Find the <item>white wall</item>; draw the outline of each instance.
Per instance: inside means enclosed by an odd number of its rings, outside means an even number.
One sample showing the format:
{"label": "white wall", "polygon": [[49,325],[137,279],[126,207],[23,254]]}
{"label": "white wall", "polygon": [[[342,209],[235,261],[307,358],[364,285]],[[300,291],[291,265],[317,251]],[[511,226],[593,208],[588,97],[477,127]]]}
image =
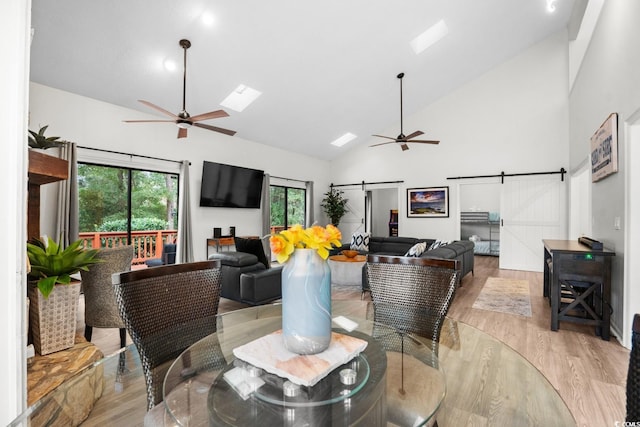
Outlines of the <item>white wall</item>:
{"label": "white wall", "polygon": [[[456,239],[459,234],[457,219],[458,181],[446,179],[458,176],[530,172],[559,170],[568,166],[568,59],[567,36],[564,31],[547,38],[515,57],[413,115],[405,117],[404,129],[407,134],[417,129],[424,131],[426,138],[441,140],[439,145],[410,145],[410,150],[403,152],[394,144],[370,148],[378,139],[371,138],[331,163],[332,179],[335,184],[365,181],[369,182],[399,180],[405,180],[399,189],[399,226],[402,235],[449,239]],[[450,186],[450,218],[420,219],[406,217],[406,187]],[[397,135],[399,124],[381,133],[387,135]],[[405,98],[411,97],[411,91],[405,91]]]}
{"label": "white wall", "polygon": [[[206,237],[212,237],[212,228],[235,226],[237,235],[259,235],[261,231],[260,211],[256,209],[199,208],[200,181],[202,174],[202,164],[205,160],[264,170],[271,175],[293,179],[314,181],[315,215],[319,223],[326,223],[320,204],[321,196],[329,187],[328,163],[242,139],[242,129],[233,137],[197,128],[189,129],[189,138],[177,140],[177,129],[173,124],[155,123],[133,124],[121,122],[125,119],[157,118],[143,113],[98,101],[31,82],[30,107],[31,129],[37,129],[41,126],[49,125],[46,135],[59,137],[78,143],[78,145],[177,160],[187,160],[191,161],[190,178],[190,187],[193,227],[194,253],[196,261],[205,259]],[[52,234],[52,222],[43,220],[41,233]],[[49,185],[45,190],[52,191],[56,185]],[[216,124],[225,128],[222,118]]]}
{"label": "white wall", "polygon": [[[624,298],[623,269],[625,257],[624,248],[625,240],[628,236],[624,226],[619,230],[614,229],[614,219],[619,216],[621,224],[625,224],[625,159],[627,154],[625,124],[629,117],[640,108],[640,27],[637,22],[640,12],[640,1],[610,0],[605,3],[570,96],[570,129],[571,169],[576,168],[590,153],[590,138],[611,112],[618,112],[618,140],[619,172],[592,184],[592,227],[593,237],[604,242],[605,246],[617,252],[613,260],[612,291],[612,328],[626,337],[630,330],[629,317],[623,319]],[[637,194],[640,186],[637,182],[629,194]]]}
{"label": "white wall", "polygon": [[[371,228],[373,236],[389,236],[389,230],[390,210],[394,209],[398,209],[398,192],[396,188],[389,189],[371,189],[373,201],[372,226]],[[401,235],[399,230],[399,235]]]}
{"label": "white wall", "polygon": [[29,57],[30,0],[19,0],[3,4],[0,16],[0,56],[5,58],[0,74],[0,91],[2,98],[0,105],[0,130],[3,136],[3,148],[0,160],[3,182],[0,191],[3,207],[0,211],[0,224],[3,242],[0,248],[0,271],[3,290],[0,300],[0,342],[2,346],[0,363],[0,425],[6,425],[26,407],[26,257],[26,243],[27,140],[26,135]]}

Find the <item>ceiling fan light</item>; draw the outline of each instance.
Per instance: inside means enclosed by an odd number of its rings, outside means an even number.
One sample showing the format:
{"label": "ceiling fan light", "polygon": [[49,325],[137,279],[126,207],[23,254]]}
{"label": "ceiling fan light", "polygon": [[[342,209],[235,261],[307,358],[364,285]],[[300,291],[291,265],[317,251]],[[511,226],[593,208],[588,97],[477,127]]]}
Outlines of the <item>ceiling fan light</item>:
{"label": "ceiling fan light", "polygon": [[189,121],[183,120],[180,120],[176,121],[176,123],[179,128],[186,129],[190,128],[192,125],[193,124]]}
{"label": "ceiling fan light", "polygon": [[448,28],[444,20],[440,20],[435,24],[419,35],[410,42],[410,44],[415,54],[419,54],[423,51],[437,42],[441,39],[448,34]]}

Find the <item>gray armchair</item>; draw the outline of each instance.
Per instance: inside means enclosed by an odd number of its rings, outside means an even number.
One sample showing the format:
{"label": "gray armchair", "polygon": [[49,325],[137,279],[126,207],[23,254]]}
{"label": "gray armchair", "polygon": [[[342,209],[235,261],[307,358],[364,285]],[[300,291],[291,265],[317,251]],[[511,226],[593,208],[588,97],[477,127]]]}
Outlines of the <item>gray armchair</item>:
{"label": "gray armchair", "polygon": [[120,343],[123,348],[126,344],[126,335],[125,324],[120,316],[112,284],[112,274],[130,270],[134,252],[133,246],[121,246],[119,247],[101,249],[96,257],[101,261],[91,266],[89,271],[81,271],[81,276],[85,302],[85,338],[91,342],[93,327],[104,328],[120,328]]}

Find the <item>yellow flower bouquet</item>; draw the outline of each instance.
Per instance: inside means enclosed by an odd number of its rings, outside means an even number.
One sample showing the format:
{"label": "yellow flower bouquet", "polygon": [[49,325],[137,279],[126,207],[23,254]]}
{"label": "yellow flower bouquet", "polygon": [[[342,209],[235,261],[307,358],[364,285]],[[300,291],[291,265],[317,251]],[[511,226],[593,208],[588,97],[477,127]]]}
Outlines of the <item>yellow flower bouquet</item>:
{"label": "yellow flower bouquet", "polygon": [[270,245],[271,249],[276,256],[279,263],[285,263],[289,258],[295,249],[315,249],[320,257],[326,260],[332,247],[337,247],[341,246],[341,233],[338,228],[330,224],[325,227],[315,225],[305,229],[300,224],[296,224],[288,229],[275,234],[270,237]]}

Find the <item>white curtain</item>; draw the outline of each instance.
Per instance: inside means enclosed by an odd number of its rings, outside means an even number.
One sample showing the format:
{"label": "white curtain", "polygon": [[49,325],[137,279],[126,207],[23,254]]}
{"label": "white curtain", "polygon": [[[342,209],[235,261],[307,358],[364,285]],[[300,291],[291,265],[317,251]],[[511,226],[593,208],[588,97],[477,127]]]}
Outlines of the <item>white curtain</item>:
{"label": "white curtain", "polygon": [[179,221],[178,226],[178,237],[176,259],[176,263],[185,263],[194,261],[193,249],[191,211],[189,189],[190,185],[189,170],[189,161],[185,160],[181,162],[180,173],[179,204],[179,208],[178,217]]}
{"label": "white curtain", "polygon": [[310,227],[314,222],[314,201],[313,188],[314,184],[313,181],[305,181],[306,194],[306,198],[305,202],[306,206],[305,221],[305,226]]}
{"label": "white curtain", "polygon": [[262,194],[261,216],[262,222],[261,237],[263,237],[262,242],[265,254],[270,254],[269,238],[265,237],[271,233],[271,222],[270,199],[270,175],[265,173],[263,181]]}
{"label": "white curtain", "polygon": [[56,235],[51,237],[64,247],[68,246],[79,238],[79,218],[77,176],[77,148],[76,143],[70,142],[61,147],[60,158],[64,159],[68,161],[68,178],[58,183],[57,211],[56,224]]}

